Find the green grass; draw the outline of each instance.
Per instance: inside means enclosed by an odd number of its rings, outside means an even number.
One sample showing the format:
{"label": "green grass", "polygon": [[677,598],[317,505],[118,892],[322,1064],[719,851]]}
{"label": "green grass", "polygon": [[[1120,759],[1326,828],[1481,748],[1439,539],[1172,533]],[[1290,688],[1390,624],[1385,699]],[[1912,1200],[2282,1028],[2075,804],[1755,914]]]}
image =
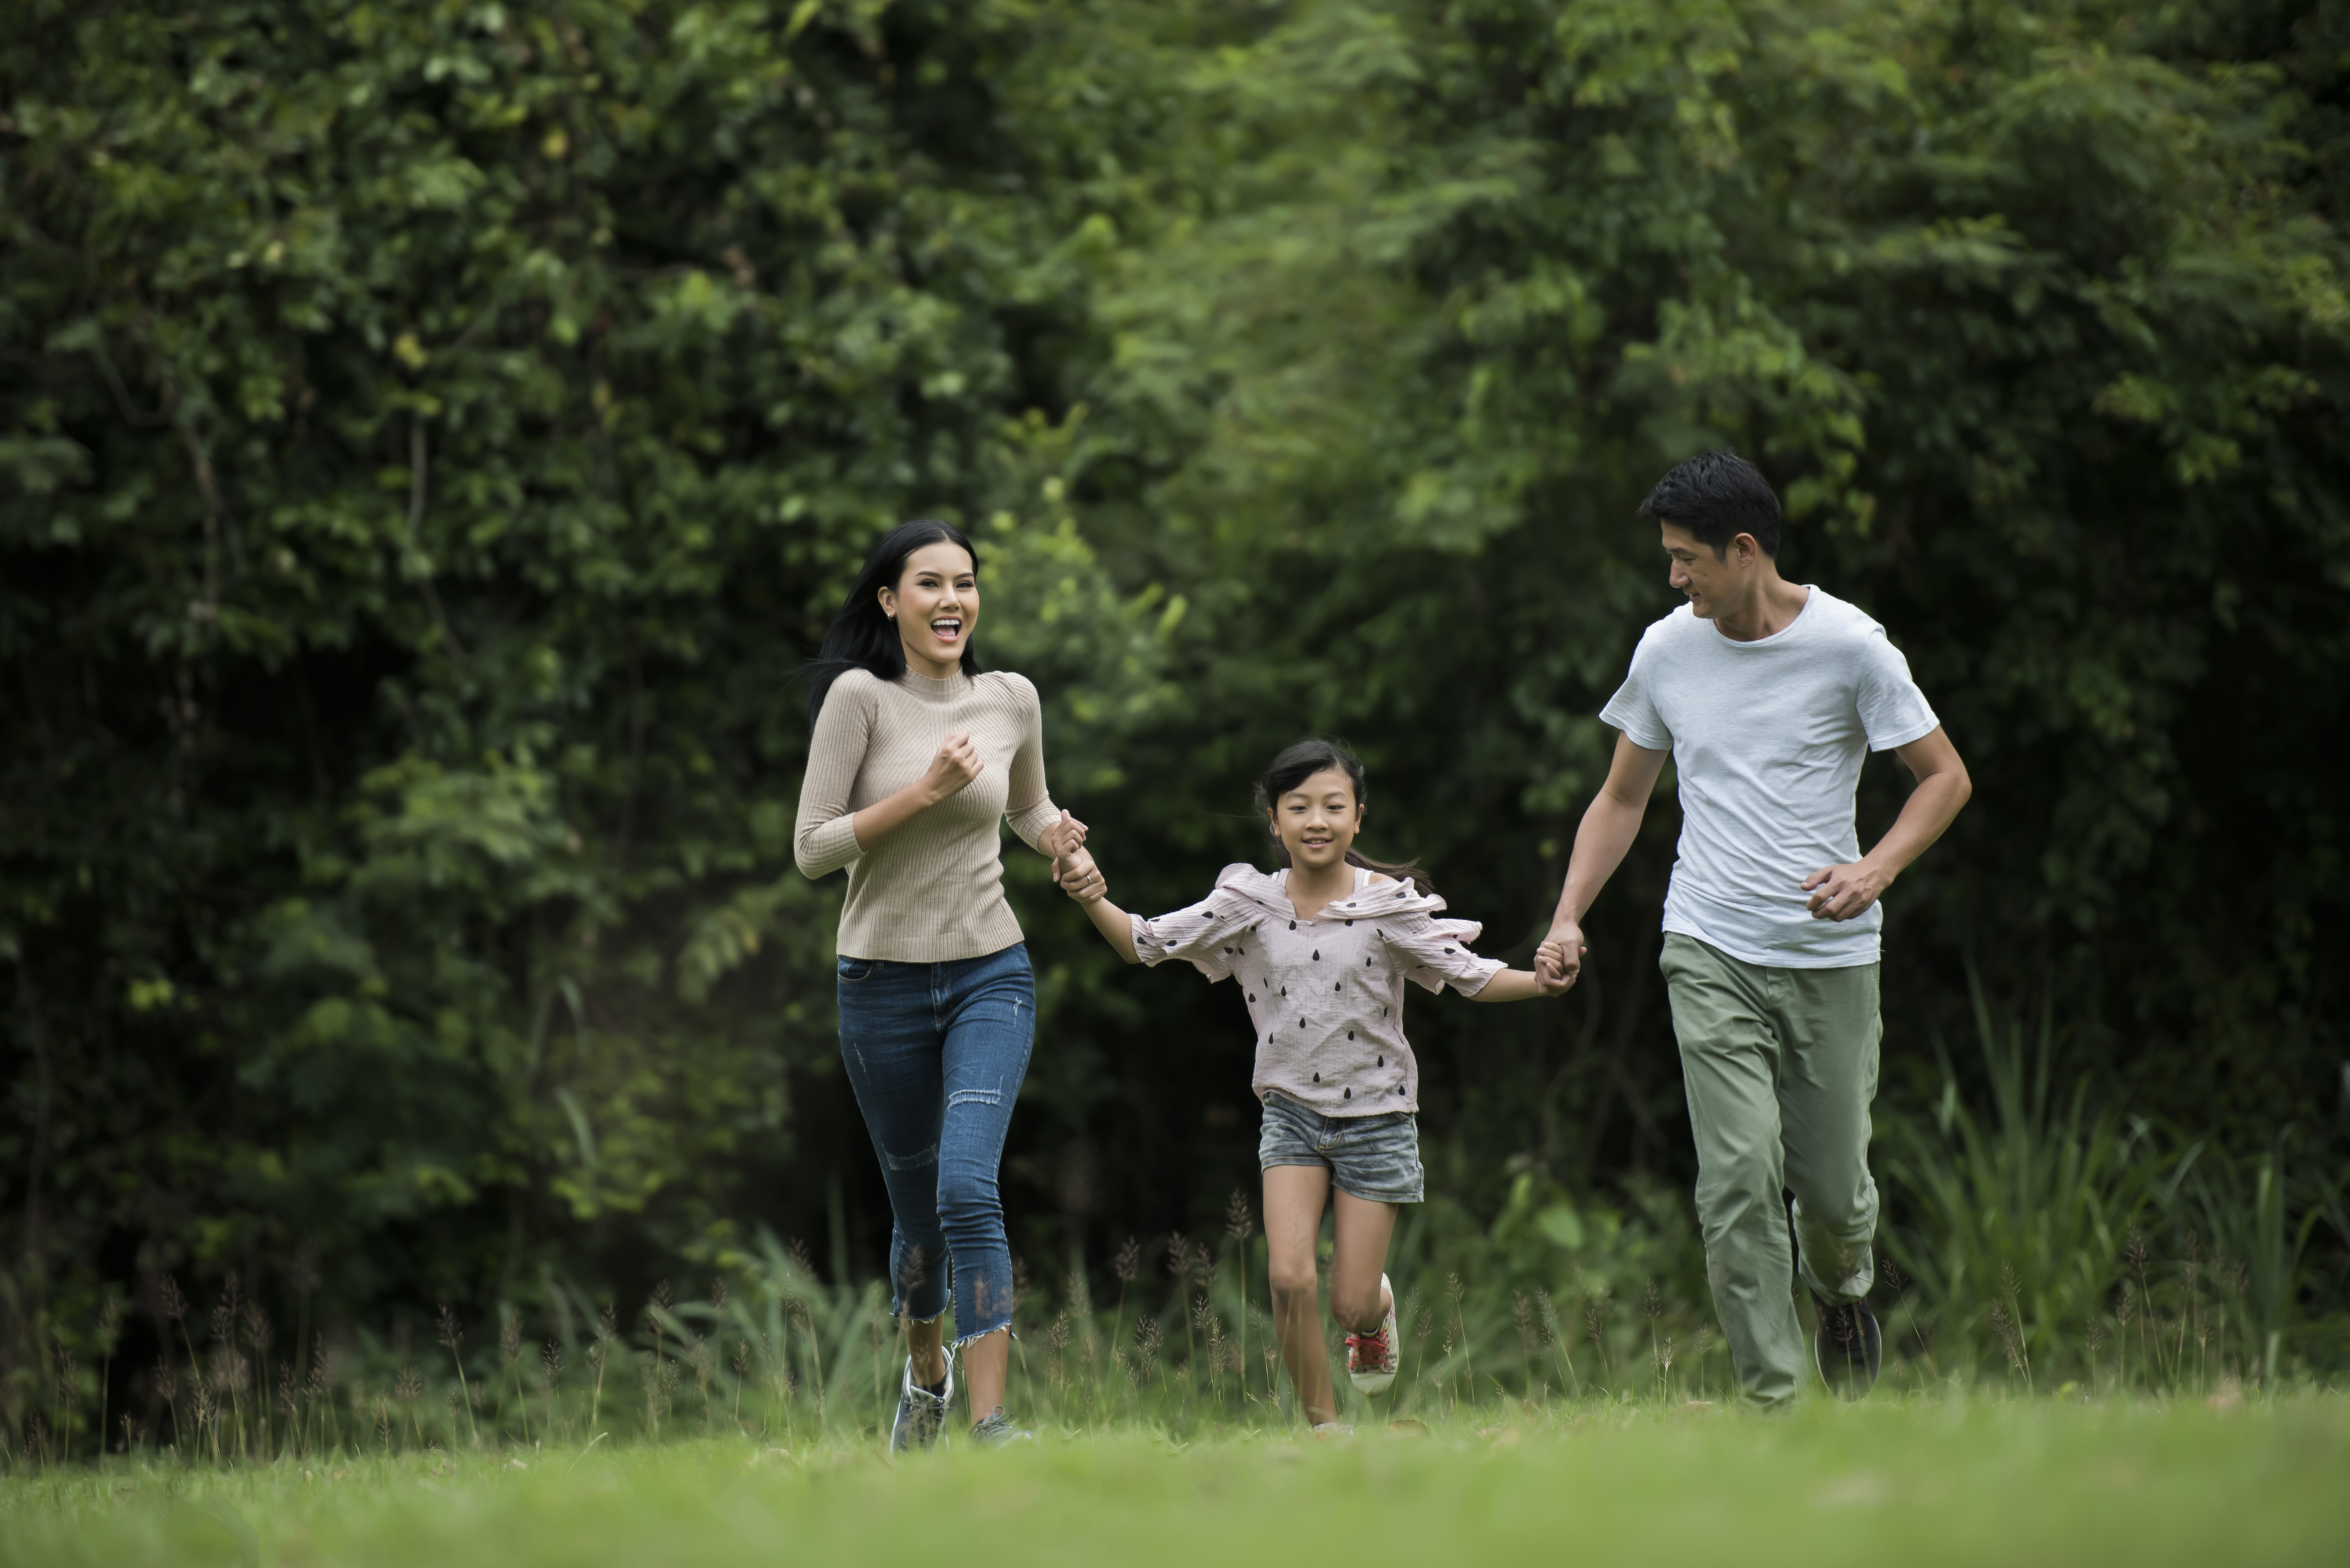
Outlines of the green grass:
{"label": "green grass", "polygon": [[958,1452],[891,1465],[869,1440],[794,1453],[719,1439],[588,1452],[401,1457],[215,1469],[126,1462],[0,1482],[0,1563],[534,1565],[913,1563],[1128,1563],[1565,1562],[1866,1563],[1881,1568],[1939,1563],[2338,1563],[2350,1556],[2350,1401],[2312,1394],[2227,1408],[2130,1400],[2090,1404],[1935,1397],[1842,1407],[1817,1400],[1788,1417],[1763,1420],[1713,1408],[1625,1405],[1484,1417],[1414,1432],[1367,1431],[1347,1444],[1237,1428],[1184,1446],[1137,1427],[1097,1436],[1054,1432],[1004,1453]]}

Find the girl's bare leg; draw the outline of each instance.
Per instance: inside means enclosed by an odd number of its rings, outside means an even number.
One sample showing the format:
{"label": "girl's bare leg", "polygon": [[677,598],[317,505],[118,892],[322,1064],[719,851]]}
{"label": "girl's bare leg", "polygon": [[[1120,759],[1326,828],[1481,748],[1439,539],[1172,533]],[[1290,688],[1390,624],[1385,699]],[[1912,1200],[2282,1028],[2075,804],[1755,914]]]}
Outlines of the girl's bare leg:
{"label": "girl's bare leg", "polygon": [[1316,1249],[1323,1210],[1330,1190],[1330,1172],[1324,1167],[1276,1166],[1263,1170],[1263,1214],[1267,1239],[1272,1300],[1282,1359],[1306,1419],[1315,1425],[1337,1419],[1327,1353],[1320,1330]]}
{"label": "girl's bare leg", "polygon": [[[972,1341],[962,1352],[962,1377],[974,1423],[1003,1403],[1008,1373],[1009,1331],[998,1331]],[[935,1386],[946,1376],[947,1362],[942,1342],[943,1316],[927,1323],[910,1322],[907,1326],[909,1348],[917,1382]]]}
{"label": "girl's bare leg", "polygon": [[906,1325],[909,1352],[916,1383],[934,1386],[946,1376],[947,1362],[942,1342],[942,1331],[945,1319],[943,1314],[929,1322],[909,1321]]}
{"label": "girl's bare leg", "polygon": [[1391,1301],[1380,1287],[1397,1216],[1397,1205],[1361,1199],[1341,1190],[1335,1192],[1336,1245],[1330,1291],[1331,1314],[1347,1333],[1367,1334],[1380,1327]]}
{"label": "girl's bare leg", "polygon": [[968,1343],[961,1353],[962,1374],[974,1424],[1005,1403],[1011,1332],[1007,1329],[990,1333]]}

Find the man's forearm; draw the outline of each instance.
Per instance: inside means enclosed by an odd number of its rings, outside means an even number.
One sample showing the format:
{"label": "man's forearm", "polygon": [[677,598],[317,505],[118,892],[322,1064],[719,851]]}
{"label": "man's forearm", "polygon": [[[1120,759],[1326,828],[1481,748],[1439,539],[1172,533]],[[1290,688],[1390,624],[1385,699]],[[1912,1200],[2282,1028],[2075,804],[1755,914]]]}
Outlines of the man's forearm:
{"label": "man's forearm", "polygon": [[1602,790],[1592,801],[1580,822],[1554,924],[1580,924],[1581,919],[1627,852],[1638,833],[1645,814],[1645,805],[1628,805]]}
{"label": "man's forearm", "polygon": [[1970,795],[1970,784],[1965,773],[1934,773],[1920,780],[1908,796],[1892,826],[1865,857],[1896,877],[1945,832]]}

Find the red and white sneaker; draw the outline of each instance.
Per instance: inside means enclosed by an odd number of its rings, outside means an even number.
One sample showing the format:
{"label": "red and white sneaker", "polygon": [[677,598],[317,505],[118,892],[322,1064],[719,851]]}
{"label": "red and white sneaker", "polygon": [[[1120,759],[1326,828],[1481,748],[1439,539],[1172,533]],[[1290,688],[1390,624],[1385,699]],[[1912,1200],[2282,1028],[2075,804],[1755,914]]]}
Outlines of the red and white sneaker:
{"label": "red and white sneaker", "polygon": [[1399,1368],[1399,1334],[1392,1286],[1384,1273],[1380,1283],[1387,1308],[1382,1326],[1369,1334],[1347,1334],[1348,1375],[1355,1389],[1365,1395],[1377,1395],[1389,1388]]}

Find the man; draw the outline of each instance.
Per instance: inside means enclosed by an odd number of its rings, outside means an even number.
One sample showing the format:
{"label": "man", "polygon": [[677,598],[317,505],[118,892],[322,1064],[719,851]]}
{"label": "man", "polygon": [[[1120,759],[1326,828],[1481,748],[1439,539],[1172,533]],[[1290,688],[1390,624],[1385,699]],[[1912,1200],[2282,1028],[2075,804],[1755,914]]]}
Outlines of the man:
{"label": "man", "polygon": [[[1674,758],[1684,821],[1663,919],[1662,959],[1700,1168],[1696,1195],[1715,1303],[1745,1400],[1765,1407],[1791,1400],[1800,1384],[1804,1343],[1790,1289],[1790,1221],[1799,1270],[1819,1309],[1813,1357],[1825,1383],[1856,1397],[1873,1383],[1881,1359],[1878,1324],[1867,1306],[1878,1199],[1866,1159],[1878,1067],[1879,898],[1898,875],[1947,828],[1971,792],[1965,767],[1881,627],[1850,604],[1779,576],[1780,503],[1760,472],[1732,452],[1710,452],[1674,467],[1639,508],[1658,521],[1672,584],[1690,602],[1648,628],[1602,721],[1621,732],[1607,780],[1582,818],[1555,921],[1536,961],[1548,990],[1571,987],[1586,951],[1579,921],[1633,841],[1668,751]],[[1918,781],[1895,825],[1866,857],[1856,852],[1856,786],[1866,751],[1894,751]]]}

